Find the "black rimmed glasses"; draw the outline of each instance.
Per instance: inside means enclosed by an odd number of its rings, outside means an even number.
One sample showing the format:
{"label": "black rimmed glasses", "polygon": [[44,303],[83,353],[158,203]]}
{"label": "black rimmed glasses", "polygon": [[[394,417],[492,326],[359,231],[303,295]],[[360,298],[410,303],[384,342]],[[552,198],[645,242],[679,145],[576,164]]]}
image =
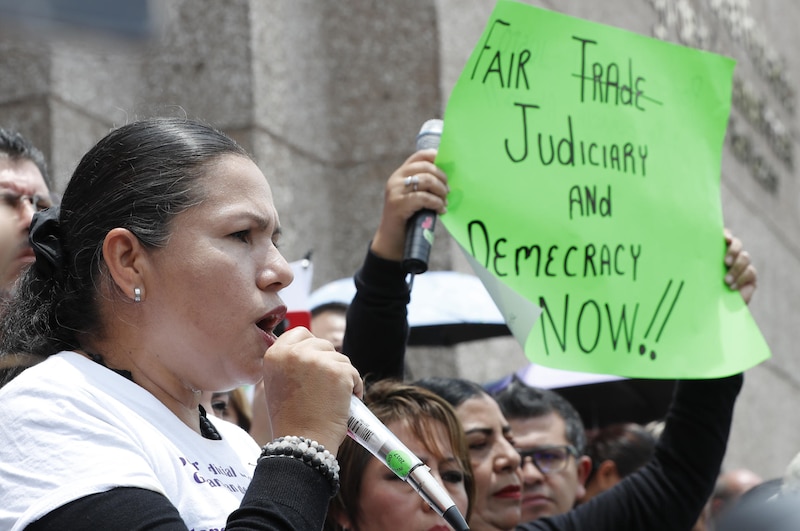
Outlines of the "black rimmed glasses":
{"label": "black rimmed glasses", "polygon": [[32,195],[20,194],[11,190],[5,189],[0,189],[0,204],[3,204],[14,210],[18,211],[24,203],[29,203],[36,212],[40,212],[52,206],[53,202],[50,196],[36,194]]}
{"label": "black rimmed glasses", "polygon": [[539,447],[527,450],[517,449],[520,456],[520,467],[524,467],[525,463],[529,459],[540,472],[545,475],[559,472],[565,468],[570,456],[578,458],[578,451],[573,445],[558,445],[554,446]]}

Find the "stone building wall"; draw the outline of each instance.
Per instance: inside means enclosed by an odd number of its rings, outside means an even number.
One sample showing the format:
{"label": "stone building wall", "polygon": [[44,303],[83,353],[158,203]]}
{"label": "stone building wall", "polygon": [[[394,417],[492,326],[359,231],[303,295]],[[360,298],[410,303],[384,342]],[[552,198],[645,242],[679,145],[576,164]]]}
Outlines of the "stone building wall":
{"label": "stone building wall", "polygon": [[[19,129],[44,150],[61,191],[81,155],[113,126],[150,115],[177,115],[203,119],[231,134],[254,154],[271,183],[285,233],[281,250],[292,261],[313,250],[315,286],[351,274],[360,262],[380,214],[384,181],[412,151],[415,133],[426,119],[441,116],[449,94],[493,7],[494,0],[350,0],[341,3],[322,0],[156,0],[151,3],[157,22],[153,37],[146,41],[120,40],[26,28],[0,17],[0,125]],[[727,466],[749,466],[768,476],[776,476],[800,448],[800,428],[791,419],[800,389],[794,347],[800,340],[798,297],[800,248],[798,188],[795,172],[797,116],[796,95],[800,56],[793,53],[800,41],[792,22],[800,17],[800,5],[792,0],[624,0],[559,2],[552,0],[529,3],[675,42],[719,52],[737,59],[737,93],[723,161],[722,196],[726,224],[745,242],[759,271],[759,290],[750,308],[773,350],[773,359],[750,371],[737,409]],[[518,345],[508,337],[445,348],[413,348],[409,354],[411,374],[459,375],[482,381],[495,379],[526,363]],[[453,242],[439,224],[431,268],[470,271]]]}

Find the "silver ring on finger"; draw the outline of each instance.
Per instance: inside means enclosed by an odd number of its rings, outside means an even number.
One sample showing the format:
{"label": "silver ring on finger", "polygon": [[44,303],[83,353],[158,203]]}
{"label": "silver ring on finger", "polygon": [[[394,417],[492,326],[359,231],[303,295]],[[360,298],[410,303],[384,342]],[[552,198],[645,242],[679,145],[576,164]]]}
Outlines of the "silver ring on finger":
{"label": "silver ring on finger", "polygon": [[419,187],[419,177],[418,175],[415,175],[411,176],[407,176],[404,181],[404,185],[407,187],[412,185],[412,189],[414,192],[418,191]]}

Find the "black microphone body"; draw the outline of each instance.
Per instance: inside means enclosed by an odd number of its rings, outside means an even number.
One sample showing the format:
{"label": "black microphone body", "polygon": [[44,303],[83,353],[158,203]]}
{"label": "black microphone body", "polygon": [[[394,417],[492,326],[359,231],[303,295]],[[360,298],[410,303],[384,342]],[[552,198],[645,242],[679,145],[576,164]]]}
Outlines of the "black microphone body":
{"label": "black microphone body", "polygon": [[[434,232],[436,221],[436,212],[429,209],[422,209],[413,215],[408,221],[406,239],[402,264],[403,269],[406,273],[419,274],[427,271],[430,252],[434,241]],[[430,119],[423,124],[416,138],[416,146],[417,150],[432,148],[438,149],[444,122],[438,119]]]}

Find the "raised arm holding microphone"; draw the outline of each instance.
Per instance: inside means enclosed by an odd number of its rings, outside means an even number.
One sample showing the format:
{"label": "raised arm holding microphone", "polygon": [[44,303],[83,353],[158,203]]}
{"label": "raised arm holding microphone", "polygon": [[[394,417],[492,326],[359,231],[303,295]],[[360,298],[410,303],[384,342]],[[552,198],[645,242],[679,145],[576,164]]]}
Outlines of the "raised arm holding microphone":
{"label": "raised arm holding microphone", "polygon": [[[408,331],[406,307],[410,300],[410,289],[407,283],[403,262],[409,220],[420,210],[427,209],[439,214],[446,213],[448,187],[446,175],[434,164],[436,149],[423,149],[412,154],[391,175],[385,185],[383,210],[379,225],[370,243],[365,262],[355,277],[357,292],[354,302],[348,309],[347,322],[358,323],[359,331],[354,334],[345,334],[343,351],[348,354],[367,382],[388,378],[402,378],[404,371],[404,357]],[[381,356],[375,355],[375,345],[381,345]],[[375,337],[371,331],[388,334],[379,338]]]}

